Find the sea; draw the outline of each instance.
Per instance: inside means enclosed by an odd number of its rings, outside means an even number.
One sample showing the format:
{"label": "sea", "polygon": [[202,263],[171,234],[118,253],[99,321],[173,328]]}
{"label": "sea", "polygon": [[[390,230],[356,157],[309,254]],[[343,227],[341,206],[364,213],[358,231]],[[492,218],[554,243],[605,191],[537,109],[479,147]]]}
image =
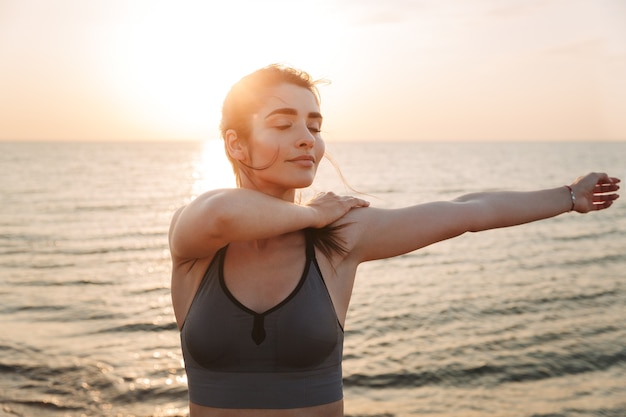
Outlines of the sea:
{"label": "sea", "polygon": [[[169,291],[171,267],[166,236],[173,211],[211,188],[233,186],[232,174],[218,140],[191,142],[0,142],[0,417],[114,416],[121,417],[188,416],[187,385]],[[568,213],[532,224],[465,235],[408,254],[360,265],[345,330],[344,367],[345,414],[351,417],[541,417],[626,416],[626,200],[625,196],[606,211],[587,214]],[[314,185],[300,194],[303,200],[320,191],[360,195],[376,207],[395,208],[487,190],[528,190],[562,186],[591,171],[602,171],[626,179],[626,142],[345,142],[327,142],[327,150],[340,171],[325,160]]]}

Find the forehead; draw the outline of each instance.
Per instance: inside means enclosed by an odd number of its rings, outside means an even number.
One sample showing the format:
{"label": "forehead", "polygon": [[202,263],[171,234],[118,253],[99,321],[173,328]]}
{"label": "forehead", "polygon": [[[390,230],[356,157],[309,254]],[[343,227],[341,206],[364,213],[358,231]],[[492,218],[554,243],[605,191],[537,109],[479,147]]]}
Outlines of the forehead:
{"label": "forehead", "polygon": [[258,115],[262,116],[269,113],[278,108],[289,108],[294,109],[300,114],[306,114],[315,112],[320,113],[319,105],[316,98],[312,92],[305,88],[291,84],[284,83],[268,89],[262,100],[262,104],[259,109]]}

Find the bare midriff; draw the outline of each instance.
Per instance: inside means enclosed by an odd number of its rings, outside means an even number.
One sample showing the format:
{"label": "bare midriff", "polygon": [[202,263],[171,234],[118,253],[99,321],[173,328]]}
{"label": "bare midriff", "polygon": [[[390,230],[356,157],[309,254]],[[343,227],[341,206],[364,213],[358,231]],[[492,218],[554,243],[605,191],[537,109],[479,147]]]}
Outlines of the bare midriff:
{"label": "bare midriff", "polygon": [[341,400],[332,403],[311,407],[292,409],[226,409],[201,406],[196,404],[190,403],[190,417],[343,417],[343,401]]}

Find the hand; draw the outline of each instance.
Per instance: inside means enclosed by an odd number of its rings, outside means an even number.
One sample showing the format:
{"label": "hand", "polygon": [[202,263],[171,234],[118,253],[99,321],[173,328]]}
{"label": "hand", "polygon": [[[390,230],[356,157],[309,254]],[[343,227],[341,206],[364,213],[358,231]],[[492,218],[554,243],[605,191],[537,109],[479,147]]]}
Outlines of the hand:
{"label": "hand", "polygon": [[586,213],[590,211],[602,210],[608,208],[620,196],[616,193],[619,188],[620,179],[611,177],[604,173],[591,173],[578,178],[571,186],[576,199],[574,210],[580,213]]}
{"label": "hand", "polygon": [[313,227],[320,228],[330,224],[342,217],[352,209],[360,207],[365,207],[369,206],[369,202],[352,196],[341,196],[331,192],[327,192],[318,194],[304,205],[315,211],[317,219]]}

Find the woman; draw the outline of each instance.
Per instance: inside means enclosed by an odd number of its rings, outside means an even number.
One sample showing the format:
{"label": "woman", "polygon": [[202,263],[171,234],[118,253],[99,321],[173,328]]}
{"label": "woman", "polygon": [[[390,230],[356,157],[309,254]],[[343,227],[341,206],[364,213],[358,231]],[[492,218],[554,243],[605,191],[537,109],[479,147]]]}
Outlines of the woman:
{"label": "woman", "polygon": [[343,415],[341,364],[344,325],[358,264],[362,262],[400,255],[461,234],[516,225],[551,217],[570,211],[584,212],[607,209],[617,197],[619,179],[594,172],[566,186],[530,192],[494,192],[469,194],[447,202],[437,202],[390,210],[372,208],[361,198],[324,193],[305,204],[296,204],[296,190],[312,185],[325,146],[320,134],[322,118],[315,82],[304,72],[278,66],[268,66],[245,77],[232,88],[224,103],[221,130],[227,155],[233,166],[238,188],[208,191],[175,213],[170,227],[170,245],[173,264],[172,299],[181,339],[190,392],[191,417],[237,416],[289,416],[338,417]]}

